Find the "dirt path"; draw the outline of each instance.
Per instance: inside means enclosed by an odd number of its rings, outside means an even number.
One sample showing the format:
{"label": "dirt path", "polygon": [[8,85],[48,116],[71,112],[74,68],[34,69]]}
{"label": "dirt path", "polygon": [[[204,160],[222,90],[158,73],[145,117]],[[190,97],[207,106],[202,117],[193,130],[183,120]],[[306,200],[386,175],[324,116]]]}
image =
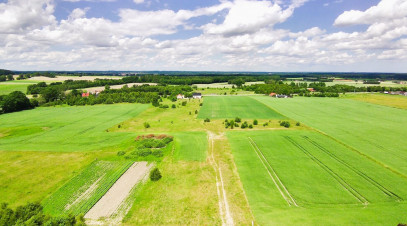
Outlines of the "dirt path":
{"label": "dirt path", "polygon": [[216,180],[217,190],[219,201],[219,209],[222,221],[222,225],[234,225],[234,223],[229,206],[224,185],[222,173],[221,169],[216,162],[214,156],[214,140],[223,138],[221,137],[223,136],[218,136],[212,132],[208,131],[208,137],[210,148],[210,160],[211,164],[213,167],[216,174]]}
{"label": "dirt path", "polygon": [[90,210],[86,213],[85,218],[91,220],[98,220],[101,218],[105,219],[111,217],[120,207],[124,202],[130,193],[134,186],[143,180],[147,175],[150,170],[151,166],[146,162],[136,162],[124,173],[108,191]]}

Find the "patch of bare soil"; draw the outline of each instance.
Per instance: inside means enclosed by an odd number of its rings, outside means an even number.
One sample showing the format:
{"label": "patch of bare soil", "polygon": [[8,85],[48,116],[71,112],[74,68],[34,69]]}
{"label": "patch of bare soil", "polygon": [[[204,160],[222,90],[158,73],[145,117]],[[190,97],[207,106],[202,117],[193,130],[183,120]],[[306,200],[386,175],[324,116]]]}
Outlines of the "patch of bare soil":
{"label": "patch of bare soil", "polygon": [[26,80],[42,81],[49,82],[58,82],[68,80],[76,80],[74,81],[81,80],[85,80],[92,81],[96,79],[120,79],[123,77],[117,76],[81,76],[83,77],[75,76],[56,76],[55,78],[51,78],[42,76],[35,76],[37,77],[32,77]]}
{"label": "patch of bare soil", "polygon": [[[152,165],[150,165],[146,162],[136,162],[124,173],[108,191],[86,214],[85,217],[91,224],[98,224],[97,220],[109,221],[109,218],[124,204],[126,199],[129,195],[134,187],[144,179],[147,175]],[[114,219],[119,223],[122,219]]]}
{"label": "patch of bare soil", "polygon": [[[113,85],[109,87],[112,89],[119,89],[126,85],[129,87],[131,87],[135,85],[136,86],[140,86],[145,84],[152,85],[158,85],[155,83],[127,83],[129,84]],[[94,93],[95,91],[99,91],[100,92],[104,90],[106,88],[103,86],[99,87],[97,87],[85,88],[86,91]]]}

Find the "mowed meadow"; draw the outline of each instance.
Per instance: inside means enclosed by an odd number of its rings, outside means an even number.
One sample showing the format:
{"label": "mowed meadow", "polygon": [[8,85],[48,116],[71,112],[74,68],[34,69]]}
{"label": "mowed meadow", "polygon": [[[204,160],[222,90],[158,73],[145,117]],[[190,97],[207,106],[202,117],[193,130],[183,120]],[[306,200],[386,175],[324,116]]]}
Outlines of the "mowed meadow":
{"label": "mowed meadow", "polygon": [[81,106],[77,107],[57,107],[39,108],[32,110],[2,115],[0,117],[1,122],[0,129],[0,150],[5,151],[84,151],[95,150],[121,143],[135,135],[131,133],[110,133],[108,129],[114,125],[125,120],[136,116],[149,107],[149,105],[143,105],[117,104],[115,105]]}

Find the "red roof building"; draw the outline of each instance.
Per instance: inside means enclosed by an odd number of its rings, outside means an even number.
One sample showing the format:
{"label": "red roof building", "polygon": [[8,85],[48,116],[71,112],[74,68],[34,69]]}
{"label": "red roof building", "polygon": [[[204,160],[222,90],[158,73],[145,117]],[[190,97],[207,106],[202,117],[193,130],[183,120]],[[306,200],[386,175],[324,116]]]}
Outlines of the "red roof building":
{"label": "red roof building", "polygon": [[82,93],[82,97],[89,97],[89,93]]}
{"label": "red roof building", "polygon": [[275,93],[270,93],[269,96],[272,97],[278,95]]}

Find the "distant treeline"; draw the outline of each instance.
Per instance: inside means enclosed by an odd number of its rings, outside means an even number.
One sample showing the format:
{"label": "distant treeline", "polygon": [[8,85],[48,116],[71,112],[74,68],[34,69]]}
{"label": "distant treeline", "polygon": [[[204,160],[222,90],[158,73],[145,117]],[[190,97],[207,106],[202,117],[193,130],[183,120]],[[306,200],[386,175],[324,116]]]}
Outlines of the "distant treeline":
{"label": "distant treeline", "polygon": [[13,75],[14,73],[12,71],[3,69],[0,69],[0,75]]}
{"label": "distant treeline", "polygon": [[189,76],[174,76],[152,75],[144,75],[140,76],[127,76],[120,79],[96,79],[93,81],[86,81],[81,80],[79,81],[67,80],[63,82],[58,82],[52,83],[48,85],[44,82],[36,84],[30,85],[27,88],[27,94],[40,94],[42,90],[50,86],[56,87],[58,89],[63,91],[75,89],[82,89],[92,87],[96,87],[108,85],[117,85],[131,83],[154,83],[166,85],[181,85],[204,84],[209,84],[213,83],[226,82],[240,86],[246,82],[263,81],[268,77],[258,76],[260,77],[240,76],[237,77],[233,76],[221,76],[211,77]]}
{"label": "distant treeline", "polygon": [[[340,96],[335,94],[350,92],[373,92],[396,91],[407,91],[407,87],[384,87],[378,86],[358,87],[346,85],[340,85],[326,86],[325,82],[303,83],[296,83],[292,82],[288,84],[281,81],[270,81],[266,84],[256,84],[249,86],[244,86],[243,89],[248,91],[252,91],[258,94],[266,94],[275,93],[287,95],[298,94],[301,96],[331,97]],[[316,93],[312,93],[308,88],[312,88]]]}
{"label": "distant treeline", "polygon": [[130,76],[138,76],[151,75],[168,76],[191,77],[217,77],[228,76],[235,77],[240,76],[247,77],[265,77],[267,81],[271,77],[278,77],[282,79],[291,78],[304,78],[308,80],[325,81],[329,81],[329,78],[334,77],[348,79],[355,79],[360,80],[369,79],[392,80],[407,80],[407,73],[383,73],[345,72],[227,72],[205,71],[136,71],[138,72],[130,71],[41,71],[16,71],[15,74],[29,74],[37,76],[39,74],[44,76],[51,75],[51,76],[58,75],[85,76],[103,76],[107,75],[112,76],[121,76],[125,75]]}

